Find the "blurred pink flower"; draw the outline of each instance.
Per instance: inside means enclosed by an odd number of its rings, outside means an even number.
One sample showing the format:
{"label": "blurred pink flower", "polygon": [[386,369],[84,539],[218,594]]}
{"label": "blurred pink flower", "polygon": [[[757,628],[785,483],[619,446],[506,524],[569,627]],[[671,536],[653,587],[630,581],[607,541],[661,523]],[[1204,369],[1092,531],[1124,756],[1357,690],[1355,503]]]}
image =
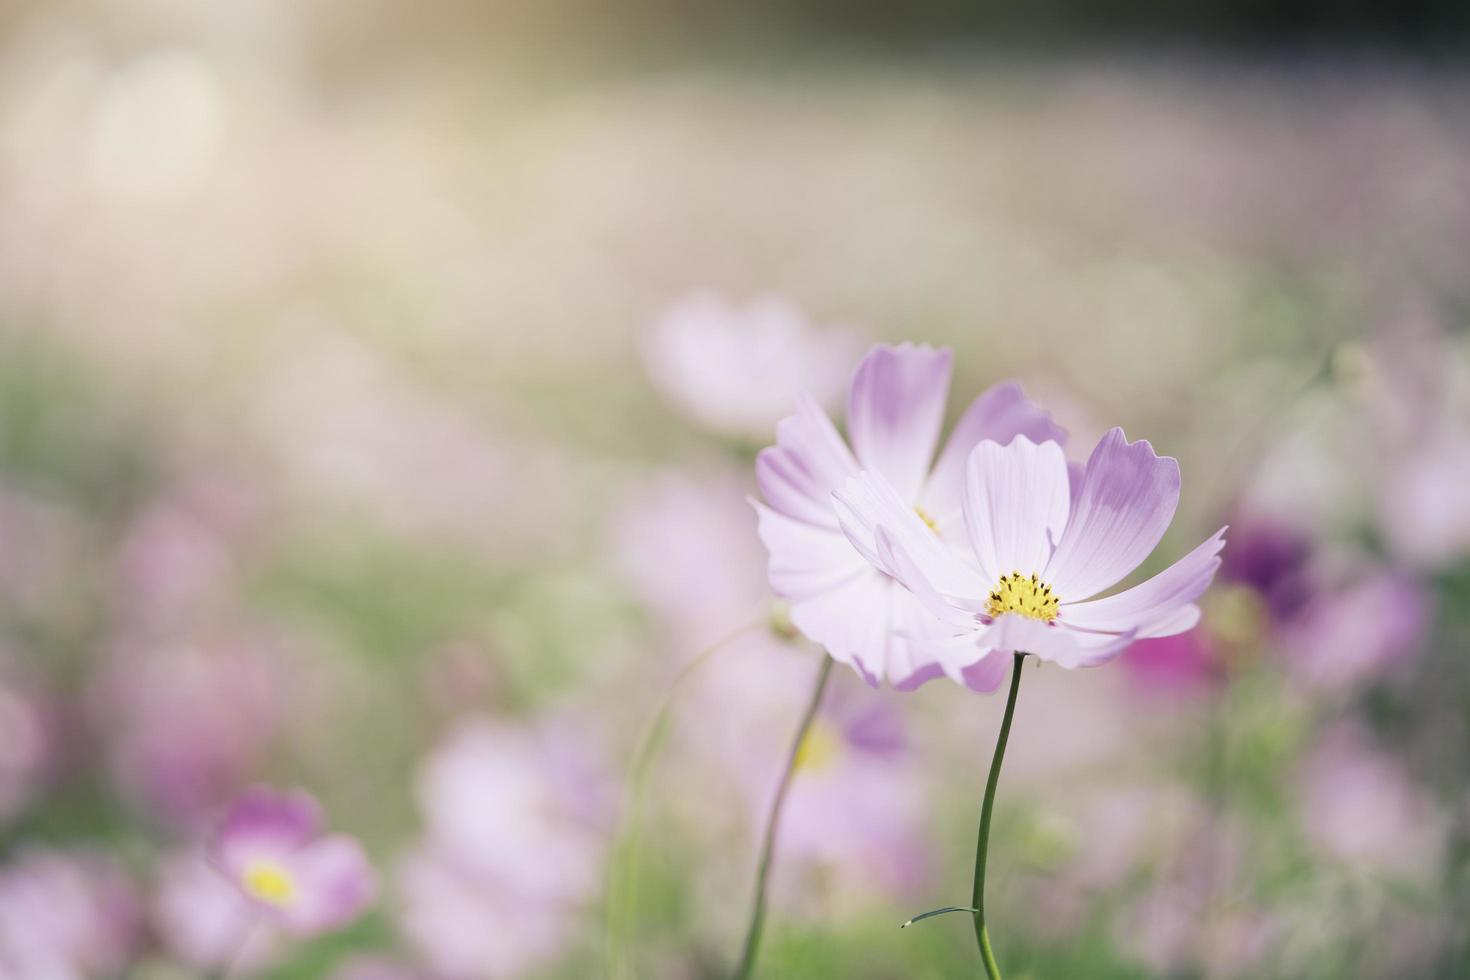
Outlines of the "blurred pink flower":
{"label": "blurred pink flower", "polygon": [[1113,921],[1116,940],[1123,951],[1163,975],[1197,974],[1211,979],[1272,975],[1263,971],[1279,940],[1280,924],[1270,912],[1235,897],[1241,893],[1247,840],[1241,827],[1206,810],[1183,836],[1169,843],[1176,852],[1159,877]]}
{"label": "blurred pink flower", "polygon": [[763,441],[803,391],[809,391],[820,404],[829,405],[836,400],[846,379],[844,367],[860,348],[856,335],[845,329],[817,329],[792,305],[776,297],[760,297],[742,308],[716,293],[701,292],[688,295],[670,304],[644,339],[642,354],[649,377],[659,393],[698,424],[724,436],[754,442]]}
{"label": "blurred pink flower", "polygon": [[49,776],[58,756],[58,724],[53,707],[29,684],[17,677],[6,657],[0,655],[0,825],[24,809]]}
{"label": "blurred pink flower", "polygon": [[426,847],[410,853],[399,870],[400,908],[398,914],[401,928],[436,974],[463,980],[499,980],[530,975],[555,960],[584,928],[578,912],[533,896],[521,897],[513,887],[487,878],[458,864],[452,855]]}
{"label": "blurred pink flower", "polygon": [[1402,559],[1427,568],[1445,568],[1470,555],[1470,425],[1459,431],[1447,431],[1429,436],[1394,465],[1384,468],[1378,515],[1389,545]]}
{"label": "blurred pink flower", "polygon": [[1141,584],[1105,598],[1082,601],[1114,585],[1150,555],[1171,523],[1181,491],[1177,461],[1156,455],[1148,441],[1128,443],[1121,429],[1113,429],[1100,442],[1074,482],[1057,442],[1035,443],[1021,435],[1005,446],[984,440],[968,456],[963,511],[973,555],[963,555],[947,546],[883,476],[867,470],[836,493],[842,529],[872,564],[908,587],[932,616],[945,622],[945,639],[933,647],[941,668],[954,680],[979,691],[993,690],[1009,670],[1011,652],[1024,651],[1068,667],[1105,664],[1136,639],[1173,635],[1193,628],[1201,613],[1195,603],[1212,581],[1223,545],[1224,527],[1169,568]]}
{"label": "blurred pink flower", "polygon": [[[925,834],[930,812],[923,778],[907,745],[903,718],[889,697],[859,686],[835,685],[804,739],[779,831],[779,847],[782,864],[777,873],[789,881],[804,872],[814,872],[825,890],[843,899],[877,893],[915,901],[929,882],[930,864]],[[752,826],[759,826],[767,811],[773,789],[770,767],[751,757],[749,775],[753,796],[761,802]]]}
{"label": "blurred pink flower", "polygon": [[1293,675],[1310,687],[1326,691],[1345,691],[1382,675],[1396,665],[1408,661],[1420,653],[1432,620],[1433,604],[1429,593],[1405,572],[1373,568],[1341,588],[1320,592],[1283,631],[1282,640]]}
{"label": "blurred pink flower", "polygon": [[263,920],[253,902],[217,868],[210,864],[202,850],[191,849],[166,858],[160,863],[151,914],[154,927],[167,951],[184,965],[205,974],[229,968],[233,974],[248,975],[266,968],[278,958],[282,947],[281,931],[274,922]]}
{"label": "blurred pink flower", "polygon": [[196,826],[241,790],[254,772],[261,752],[277,726],[283,683],[273,659],[252,641],[237,641],[196,648],[118,651],[95,679],[91,697],[95,728],[107,734],[102,746],[113,773],[124,793],[154,816],[176,824]]}
{"label": "blurred pink flower", "polygon": [[[927,772],[910,748],[908,724],[890,692],[875,691],[845,674],[831,678],[826,699],[803,745],[778,832],[773,887],[784,914],[841,916],[885,902],[908,904],[931,882],[932,862],[927,832],[933,804]],[[754,633],[703,666],[676,710],[677,734],[670,739],[670,757],[658,789],[659,811],[673,815],[701,857],[698,879],[704,918],[713,923],[739,922],[747,893],[752,858],[744,848],[731,848],[732,837],[753,850],[768,815],[776,780],[790,747],[791,730],[802,709],[814,666],[812,652]],[[711,779],[722,780],[728,792],[710,793]]]}
{"label": "blurred pink flower", "polygon": [[301,791],[284,793],[257,786],[246,792],[230,809],[208,846],[209,861],[252,903],[258,914],[294,936],[307,937],[340,928],[356,918],[377,897],[377,878],[358,841],[343,834],[322,836],[322,815],[316,799]]}
{"label": "blurred pink flower", "polygon": [[139,936],[139,914],[134,889],[118,868],[107,859],[91,852],[33,848],[20,851],[0,872],[0,977],[4,980],[79,980],[116,977],[125,971]]}
{"label": "blurred pink flower", "polygon": [[738,474],[720,468],[707,471],[665,473],[640,489],[618,514],[613,529],[614,556],[621,573],[643,604],[675,628],[681,642],[691,642],[736,626],[771,598],[764,576],[764,554],[755,534],[755,518],[748,504],[748,488]]}
{"label": "blurred pink flower", "polygon": [[[863,468],[891,486],[893,498],[941,549],[963,542],[962,503],[965,459],[981,439],[1009,442],[1016,435],[1059,441],[1065,436],[1013,383],[995,386],[976,399],[956,425],[938,459],[931,464],[943,422],[951,372],[951,352],[907,344],[896,347],[877,346],[858,364],[849,395],[847,418],[854,455],[813,398],[802,396],[796,414],[781,421],[776,445],[760,452],[756,473],[765,504],[757,503],[760,536],[770,552],[769,578],[775,592],[792,603],[792,621],[802,633],[875,685],[884,679],[901,689],[911,689],[942,673],[936,654],[946,635],[932,611],[845,538],[832,495]],[[971,674],[982,687],[991,679]]]}
{"label": "blurred pink flower", "polygon": [[612,785],[584,738],[549,720],[535,726],[519,726],[487,720],[468,721],[450,735],[428,760],[419,779],[419,797],[426,819],[425,841],[406,861],[400,875],[402,929],[434,968],[455,977],[516,977],[552,959],[581,931],[581,912],[601,887]]}
{"label": "blurred pink flower", "polygon": [[237,484],[223,480],[200,479],[153,503],[130,525],[119,551],[118,615],[131,632],[149,639],[169,635],[217,612],[232,600],[236,587],[232,540],[245,532],[251,505]]}
{"label": "blurred pink flower", "polygon": [[1298,783],[1301,819],[1310,839],[1322,852],[1350,864],[1392,874],[1427,877],[1439,870],[1445,844],[1446,820],[1428,793],[1416,784],[1398,759],[1374,746],[1368,732],[1354,722],[1342,722],[1327,730],[1303,762]]}

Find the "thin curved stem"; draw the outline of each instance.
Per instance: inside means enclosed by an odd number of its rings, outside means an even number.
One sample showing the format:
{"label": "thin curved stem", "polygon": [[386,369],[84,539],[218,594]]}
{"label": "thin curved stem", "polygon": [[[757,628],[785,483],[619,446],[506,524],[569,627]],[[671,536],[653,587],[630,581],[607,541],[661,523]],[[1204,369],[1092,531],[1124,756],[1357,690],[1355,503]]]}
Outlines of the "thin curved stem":
{"label": "thin curved stem", "polygon": [[751,917],[740,963],[734,975],[735,980],[748,980],[752,976],[763,930],[766,908],[767,881],[773,857],[776,836],[785,799],[793,778],[805,738],[819,709],[832,668],[833,660],[823,652],[821,667],[807,707],[804,713],[789,752],[787,762],[776,792],[766,824],[757,872]]}
{"label": "thin curved stem", "polygon": [[685,682],[715,654],[739,638],[764,624],[764,617],[757,617],[714,641],[699,651],[675,673],[656,712],[639,740],[630,764],[627,800],[622,812],[624,825],[620,832],[621,844],[615,853],[606,916],[608,977],[631,978],[637,976],[631,948],[635,937],[641,862],[641,816],[654,761],[666,735],[675,698]]}
{"label": "thin curved stem", "polygon": [[1012,722],[1023,668],[1024,653],[1016,651],[1007,702],[992,761],[983,802],[977,842],[972,899],[974,928],[978,947],[990,980],[1001,980],[1001,974],[992,949],[986,926],[984,907],[984,891],[988,845],[994,799]]}

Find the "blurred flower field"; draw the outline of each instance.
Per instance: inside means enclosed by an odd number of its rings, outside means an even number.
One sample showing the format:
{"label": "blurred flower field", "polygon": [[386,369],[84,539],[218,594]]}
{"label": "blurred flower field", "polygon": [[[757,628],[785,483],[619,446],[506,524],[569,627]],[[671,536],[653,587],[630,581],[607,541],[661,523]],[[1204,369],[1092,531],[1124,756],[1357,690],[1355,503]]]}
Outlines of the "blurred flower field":
{"label": "blurred flower field", "polygon": [[[1075,462],[1115,424],[1180,462],[1180,511],[1139,582],[1229,523],[1222,565],[1194,631],[1136,642],[1108,667],[1027,666],[990,843],[989,926],[1009,978],[1453,978],[1470,972],[1470,75],[1389,60],[1284,62],[1128,55],[947,60],[830,53],[778,67],[758,59],[643,66],[380,54],[372,69],[319,67],[350,11],[263,5],[252,16],[143,4],[64,7],[7,20],[0,47],[0,980],[233,977],[357,980],[730,976],[746,929],[762,825],[822,654],[772,594],[755,508],[755,460],[805,391],[839,420],[853,370],[872,344],[910,341],[954,350],[948,422],[991,385],[1014,380],[1065,429]],[[838,664],[797,763],[777,841],[760,977],[931,978],[978,975],[963,916],[898,926],[921,910],[968,900],[976,818],[1004,701],[940,679],[900,692]]]}

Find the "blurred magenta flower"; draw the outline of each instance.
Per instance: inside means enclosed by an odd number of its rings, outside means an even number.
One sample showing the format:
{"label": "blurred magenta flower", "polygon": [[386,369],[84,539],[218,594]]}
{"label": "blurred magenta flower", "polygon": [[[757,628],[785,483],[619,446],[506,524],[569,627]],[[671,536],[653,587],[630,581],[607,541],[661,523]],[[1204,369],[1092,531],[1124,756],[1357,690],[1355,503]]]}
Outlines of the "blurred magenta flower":
{"label": "blurred magenta flower", "polygon": [[800,393],[808,390],[821,405],[834,403],[847,377],[844,368],[860,347],[854,332],[839,328],[817,329],[796,307],[777,297],[759,297],[743,308],[712,292],[695,292],[676,301],[666,309],[643,342],[643,357],[650,380],[663,396],[699,424],[722,435],[752,442],[763,441]]}
{"label": "blurred magenta flower", "polygon": [[0,871],[0,977],[4,980],[80,980],[115,977],[124,974],[139,937],[140,916],[134,887],[110,860],[90,852],[33,848],[22,850]]}
{"label": "blurred magenta flower", "polygon": [[[906,344],[875,347],[858,366],[852,381],[847,412],[851,451],[813,397],[801,396],[796,413],[779,423],[777,445],[760,452],[756,475],[766,504],[757,504],[760,537],[770,551],[769,578],[775,592],[792,603],[792,621],[801,632],[873,684],[885,679],[900,689],[912,689],[942,673],[934,649],[944,644],[945,632],[923,604],[846,540],[833,503],[833,493],[862,471],[872,472],[893,490],[894,498],[941,548],[962,543],[964,464],[972,448],[984,439],[1008,442],[1019,434],[1039,442],[1063,440],[1065,434],[1012,383],[993,386],[970,404],[931,468],[944,417],[951,370],[951,351]],[[997,681],[986,675],[976,681],[991,690]]]}
{"label": "blurred magenta flower", "polygon": [[428,963],[443,974],[458,977],[520,976],[554,959],[581,930],[580,911],[594,899],[602,883],[612,785],[599,758],[589,751],[589,742],[565,724],[514,725],[478,720],[464,723],[431,756],[420,775],[419,796],[426,820],[426,839],[407,859],[399,875],[401,928]]}
{"label": "blurred magenta flower", "polygon": [[1109,597],[1084,602],[1133,571],[1155,548],[1172,520],[1179,499],[1180,479],[1176,460],[1156,455],[1147,440],[1129,444],[1120,428],[1106,434],[1074,481],[1057,442],[1036,443],[1021,435],[1005,446],[983,441],[969,454],[963,509],[972,555],[963,555],[947,545],[886,479],[870,470],[850,480],[836,495],[843,530],[869,561],[909,588],[926,609],[946,625],[947,641],[935,647],[940,665],[952,679],[978,690],[994,690],[1011,662],[1007,654],[1025,652],[1067,667],[1098,665],[1111,659],[1136,639],[1173,635],[1194,627],[1201,613],[1195,603],[1219,568],[1224,528],[1166,570],[1139,585]]}
{"label": "blurred magenta flower", "polygon": [[1222,581],[1249,588],[1261,598],[1271,621],[1278,624],[1286,621],[1310,601],[1318,587],[1311,569],[1313,545],[1307,534],[1280,519],[1261,515],[1238,515],[1231,523],[1231,548],[1223,554],[1219,575]]}
{"label": "blurred magenta flower", "polygon": [[377,878],[358,841],[345,835],[322,836],[322,813],[316,800],[302,791],[283,793],[259,786],[246,792],[228,812],[208,847],[209,859],[253,905],[258,913],[297,937],[307,937],[341,927],[359,915],[377,895]]}
{"label": "blurred magenta flower", "polygon": [[1209,689],[1221,675],[1221,661],[1212,641],[1202,626],[1169,636],[1137,641],[1130,645],[1119,660],[1141,689],[1166,693],[1197,692]]}

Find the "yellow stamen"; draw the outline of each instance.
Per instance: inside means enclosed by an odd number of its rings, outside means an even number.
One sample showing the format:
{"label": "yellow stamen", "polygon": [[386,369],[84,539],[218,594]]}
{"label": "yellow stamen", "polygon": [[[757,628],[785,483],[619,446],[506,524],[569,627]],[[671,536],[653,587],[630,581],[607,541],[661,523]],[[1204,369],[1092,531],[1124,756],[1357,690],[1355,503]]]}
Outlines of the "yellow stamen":
{"label": "yellow stamen", "polygon": [[292,875],[285,867],[276,862],[268,860],[259,860],[248,863],[242,876],[244,889],[253,897],[268,904],[283,907],[292,903],[296,894],[296,884]]}
{"label": "yellow stamen", "polygon": [[829,767],[835,763],[842,753],[842,740],[840,734],[829,724],[817,719],[812,725],[803,739],[796,753],[794,769],[798,771],[816,772]]}
{"label": "yellow stamen", "polygon": [[1008,575],[1002,575],[995,589],[988,595],[987,612],[992,617],[1013,613],[1050,623],[1057,618],[1059,611],[1059,599],[1047,584],[1039,580],[1037,575],[1024,576],[1017,570]]}
{"label": "yellow stamen", "polygon": [[939,528],[934,518],[926,511],[921,507],[915,505],[914,511],[937,537],[939,534]]}

